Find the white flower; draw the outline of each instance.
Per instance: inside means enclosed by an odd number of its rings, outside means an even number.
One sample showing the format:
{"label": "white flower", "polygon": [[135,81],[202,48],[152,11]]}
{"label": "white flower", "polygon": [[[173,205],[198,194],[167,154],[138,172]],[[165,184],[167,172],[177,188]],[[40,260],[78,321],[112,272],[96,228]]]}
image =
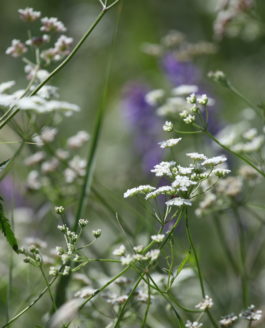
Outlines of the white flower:
{"label": "white flower", "polygon": [[231,171],[231,170],[221,168],[217,168],[213,170],[212,173],[218,177],[222,178],[229,174]]}
{"label": "white flower", "polygon": [[126,250],[125,246],[124,245],[120,245],[118,248],[114,249],[114,251],[112,253],[113,255],[118,256],[123,256],[125,254]]}
{"label": "white flower", "polygon": [[49,17],[45,17],[41,19],[42,26],[41,27],[41,31],[50,32],[65,32],[66,30],[64,24],[55,17],[47,18]]}
{"label": "white flower", "polygon": [[200,96],[200,98],[199,96],[197,100],[200,105],[207,105],[208,101],[208,98],[206,94],[203,95]]}
{"label": "white flower", "polygon": [[242,317],[250,321],[257,321],[261,319],[262,317],[262,310],[255,310],[255,306],[254,305],[250,305],[246,310],[240,313],[240,317]]}
{"label": "white flower", "polygon": [[150,192],[155,189],[155,188],[149,185],[140,185],[140,186],[129,189],[124,193],[124,198],[132,197],[133,196],[139,194],[146,194]]}
{"label": "white flower", "polygon": [[151,261],[152,262],[156,260],[159,256],[160,254],[160,250],[158,249],[153,249],[146,253],[146,258],[150,259]]}
{"label": "white flower", "polygon": [[186,205],[187,206],[191,206],[192,204],[190,200],[181,198],[179,197],[175,197],[177,198],[174,198],[166,202],[166,205],[169,206],[180,206],[178,207]]}
{"label": "white flower", "polygon": [[146,200],[152,198],[154,198],[160,195],[164,194],[169,195],[174,194],[175,190],[170,186],[163,186],[147,194],[145,198]]}
{"label": "white flower", "polygon": [[180,85],[180,86],[175,88],[172,90],[172,94],[178,96],[185,96],[190,94],[195,93],[198,91],[198,87],[195,85]]}
{"label": "white flower", "polygon": [[253,138],[257,136],[257,132],[258,132],[256,128],[253,128],[249,130],[243,134],[243,137],[248,140],[252,140]]}
{"label": "white flower", "polygon": [[60,159],[64,160],[68,158],[69,156],[69,152],[65,150],[59,148],[59,149],[56,150],[56,156]]}
{"label": "white flower", "polygon": [[134,259],[131,255],[128,255],[121,257],[121,264],[124,265],[130,265],[134,260]]}
{"label": "white flower", "polygon": [[200,323],[196,321],[192,322],[188,320],[185,325],[186,328],[198,328],[202,327],[202,323]]}
{"label": "white flower", "polygon": [[59,165],[59,161],[55,158],[53,158],[49,161],[43,162],[41,166],[41,169],[43,173],[48,173],[53,172],[57,169]]}
{"label": "white flower", "polygon": [[159,143],[161,148],[167,148],[172,147],[178,144],[182,139],[183,138],[178,138],[174,139],[169,139],[165,141]]}
{"label": "white flower", "polygon": [[73,38],[65,36],[66,35],[61,35],[55,43],[54,48],[55,53],[61,57],[66,55],[69,54],[70,50],[70,46],[71,46],[73,42]]}
{"label": "white flower", "polygon": [[85,287],[83,288],[77,292],[75,293],[75,297],[82,298],[88,298],[92,296],[96,293],[97,290],[90,287]]}
{"label": "white flower", "polygon": [[143,245],[137,245],[139,246],[134,246],[133,249],[136,253],[141,253],[143,251],[144,247]]}
{"label": "white flower", "polygon": [[226,162],[227,158],[224,156],[218,156],[210,158],[209,158],[203,161],[202,164],[204,166],[215,166],[223,163]]}
{"label": "white flower", "polygon": [[49,143],[54,141],[56,134],[57,136],[58,130],[56,128],[46,127],[42,129],[40,136],[41,140],[45,143]]}
{"label": "white flower", "polygon": [[194,153],[187,153],[186,156],[196,161],[204,161],[208,158],[203,154],[199,154],[201,153],[192,152]]}
{"label": "white flower", "polygon": [[183,119],[184,123],[189,124],[193,123],[195,120],[195,116],[190,114],[189,114]]}
{"label": "white flower", "polygon": [[108,303],[110,303],[114,305],[116,304],[120,305],[125,303],[128,299],[128,296],[126,295],[122,295],[117,297],[110,299],[112,300],[108,300]]}
{"label": "white flower", "polygon": [[186,98],[187,103],[190,104],[195,104],[197,100],[195,93],[192,93],[191,95]]}
{"label": "white flower", "polygon": [[182,175],[189,175],[193,172],[194,168],[195,167],[189,166],[191,167],[183,167],[179,165],[178,164],[177,169],[178,173]]}
{"label": "white flower", "polygon": [[160,163],[154,166],[154,167],[155,168],[150,171],[156,174],[155,175],[159,177],[164,176],[172,176],[171,168],[175,166],[173,165],[176,165],[176,162],[172,161],[168,162],[164,161]]}
{"label": "white flower", "polygon": [[145,101],[150,105],[152,106],[156,106],[159,102],[164,96],[164,91],[160,89],[156,89],[158,90],[153,90],[147,93],[145,97]]}
{"label": "white flower", "polygon": [[82,147],[84,143],[88,141],[89,139],[89,134],[85,131],[79,131],[77,134],[71,137],[67,140],[67,144],[69,148],[74,149],[76,149]]}
{"label": "white flower", "polygon": [[28,188],[32,189],[33,190],[37,190],[41,188],[41,186],[40,177],[38,171],[34,170],[30,172],[27,178],[27,184]]}
{"label": "white flower", "polygon": [[171,132],[173,129],[173,123],[169,121],[166,121],[163,126],[163,130],[166,132]]}
{"label": "white flower", "polygon": [[232,313],[233,314],[230,314],[224,317],[223,316],[219,322],[222,327],[231,326],[234,322],[238,320],[238,316]]}
{"label": "white flower", "polygon": [[45,158],[45,153],[43,151],[39,151],[27,158],[24,162],[26,166],[32,166],[39,163],[40,162]]}
{"label": "white flower", "polygon": [[177,175],[175,178],[175,179],[172,184],[172,187],[176,188],[182,191],[187,191],[189,187],[197,184],[197,182],[191,180],[186,176]]}
{"label": "white flower", "polygon": [[6,81],[8,82],[4,82],[0,84],[0,94],[4,93],[14,86],[15,85],[15,81]]}
{"label": "white flower", "polygon": [[34,11],[33,8],[30,8],[28,7],[24,9],[19,9],[18,12],[20,17],[23,21],[30,22],[36,21],[41,16],[41,12],[37,11]]}
{"label": "white flower", "polygon": [[152,240],[158,243],[162,242],[164,239],[165,235],[163,234],[158,234],[156,235],[152,235],[151,238]]}
{"label": "white flower", "polygon": [[207,295],[205,295],[205,298],[201,301],[203,302],[201,302],[194,307],[197,308],[203,311],[205,311],[207,309],[211,308],[213,306],[213,302],[212,298],[211,298]]}
{"label": "white flower", "polygon": [[22,55],[26,52],[27,52],[27,48],[24,44],[24,43],[19,40],[15,39],[11,41],[11,46],[7,48],[6,53],[7,55],[11,55],[13,57],[18,57]]}

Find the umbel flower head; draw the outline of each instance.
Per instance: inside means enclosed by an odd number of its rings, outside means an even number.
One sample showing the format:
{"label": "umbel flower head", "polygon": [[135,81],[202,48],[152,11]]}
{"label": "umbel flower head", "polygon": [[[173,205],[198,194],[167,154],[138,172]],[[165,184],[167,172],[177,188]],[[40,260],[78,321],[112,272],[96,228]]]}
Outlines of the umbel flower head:
{"label": "umbel flower head", "polygon": [[[162,195],[165,197],[165,203],[167,207],[177,207],[192,206],[192,199],[196,198],[198,188],[203,180],[216,178],[222,178],[228,174],[230,170],[218,167],[224,164],[226,157],[222,155],[209,158],[206,155],[197,153],[188,153],[186,154],[193,162],[189,166],[183,167],[174,161],[164,161],[154,166],[154,168],[150,171],[159,177],[164,177],[170,180],[170,184],[158,187],[158,188],[148,185],[143,185],[129,189],[124,194],[124,198],[126,198],[141,194],[145,195],[146,200],[152,199]],[[164,148],[175,146],[181,141],[181,137],[174,139],[169,139],[160,143],[161,147]],[[204,301],[210,303],[211,299],[207,297]]]}

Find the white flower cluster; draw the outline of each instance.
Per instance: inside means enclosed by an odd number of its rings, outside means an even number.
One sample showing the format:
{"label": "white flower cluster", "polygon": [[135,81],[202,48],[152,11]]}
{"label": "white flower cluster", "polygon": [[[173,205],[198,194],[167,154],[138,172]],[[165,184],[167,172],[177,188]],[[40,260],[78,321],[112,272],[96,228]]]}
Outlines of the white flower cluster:
{"label": "white flower cluster", "polygon": [[89,138],[88,132],[80,131],[75,135],[67,140],[66,145],[70,150],[62,149],[63,148],[54,149],[51,153],[50,150],[49,143],[53,143],[58,132],[56,128],[50,127],[43,127],[40,134],[33,137],[33,142],[43,150],[38,151],[25,159],[24,164],[30,167],[37,167],[29,173],[27,185],[30,190],[39,190],[42,186],[53,185],[54,181],[54,177],[57,173],[58,168],[62,167],[62,170],[64,175],[64,179],[62,179],[62,183],[71,184],[80,177],[85,176],[86,160],[77,155],[73,156],[71,153],[72,149],[76,149],[82,146]]}
{"label": "white flower cluster", "polygon": [[9,90],[15,84],[11,81],[0,84],[0,107],[7,109],[13,106],[17,106],[21,110],[30,111],[41,114],[46,113],[57,112],[61,112],[68,116],[75,112],[77,112],[80,110],[79,106],[74,104],[63,101],[53,99],[51,98],[55,95],[53,87],[49,86],[45,86],[37,95],[30,97],[25,97],[21,98],[25,90],[18,90],[11,94],[10,94]]}
{"label": "white flower cluster", "polygon": [[[60,247],[62,246],[57,246],[55,250],[55,255],[56,253],[58,259],[57,264],[50,267],[49,274],[53,276],[62,275],[69,275],[71,272],[70,262],[76,263],[80,262],[80,257],[77,246],[77,243],[81,235],[83,228],[87,225],[88,221],[85,219],[79,219],[79,225],[80,231],[78,234],[75,232],[70,230],[65,224],[61,225],[58,225],[58,230],[62,232],[64,236],[66,243],[66,248]],[[79,296],[80,297],[85,294],[84,290]],[[61,267],[64,270],[60,270]],[[88,293],[88,290],[86,290],[86,293]]]}
{"label": "white flower cluster", "polygon": [[[132,189],[127,190],[124,195],[125,198],[140,194],[144,194],[147,200],[163,195],[170,198],[165,201],[166,206],[175,206],[180,207],[193,205],[191,200],[196,194],[196,190],[204,180],[212,180],[213,178],[223,178],[231,171],[217,166],[223,165],[226,160],[226,156],[217,156],[209,158],[206,155],[197,153],[187,153],[187,156],[194,161],[187,167],[182,167],[181,165],[177,165],[175,161],[164,161],[156,165],[151,171],[158,177],[165,177],[171,180],[171,184],[155,188],[149,185],[136,187]],[[164,143],[166,143],[171,145],[179,142],[180,138],[178,139],[170,139]]]}
{"label": "white flower cluster", "polygon": [[19,9],[18,12],[21,19],[26,22],[31,22],[35,21],[41,17],[41,12],[37,11],[34,11],[33,8],[30,8],[28,7],[24,9]]}
{"label": "white flower cluster", "polygon": [[[205,94],[201,95],[196,95],[198,91],[198,87],[194,85],[181,85],[171,90],[170,94],[166,96],[164,90],[154,90],[148,93],[145,98],[148,104],[157,107],[157,114],[160,116],[174,116],[178,113],[182,119],[186,124],[190,124],[194,122],[196,118],[196,113],[203,112],[206,105],[213,105],[213,100],[208,98]],[[163,128],[165,132],[170,132],[173,128],[170,122],[166,122]]]}
{"label": "white flower cluster", "polygon": [[239,316],[249,321],[257,321],[261,319],[262,317],[262,310],[257,310],[255,309],[255,305],[251,304],[245,311],[241,312]]}
{"label": "white flower cluster", "polygon": [[188,320],[185,325],[186,328],[199,328],[203,326],[203,324],[196,321],[192,322]]}
{"label": "white flower cluster", "polygon": [[205,311],[207,309],[211,308],[213,306],[213,302],[212,298],[210,298],[207,294],[204,299],[199,303],[195,306],[197,308],[203,311]]}
{"label": "white flower cluster", "polygon": [[[113,250],[112,254],[115,256],[119,256],[121,261],[122,266],[123,265],[128,265],[141,261],[148,261],[153,262],[158,259],[158,258],[160,254],[160,250],[158,249],[153,249],[149,251],[148,251],[144,254],[142,253],[144,249],[142,245],[134,247],[135,254],[131,254],[127,253],[127,251],[124,245],[120,245],[119,247]],[[151,240],[160,243],[162,242],[165,236],[162,234],[157,234],[159,235],[155,235],[151,236]]]}
{"label": "white flower cluster", "polygon": [[242,121],[242,123],[233,124],[226,127],[218,133],[217,138],[221,143],[235,152],[248,154],[257,152],[261,150],[264,145],[265,139],[263,131],[259,133],[256,128],[251,128],[249,129],[246,123]]}
{"label": "white flower cluster", "polygon": [[221,318],[221,320],[219,322],[222,327],[228,327],[232,325],[238,320],[238,316],[233,313],[230,314],[225,316]]}

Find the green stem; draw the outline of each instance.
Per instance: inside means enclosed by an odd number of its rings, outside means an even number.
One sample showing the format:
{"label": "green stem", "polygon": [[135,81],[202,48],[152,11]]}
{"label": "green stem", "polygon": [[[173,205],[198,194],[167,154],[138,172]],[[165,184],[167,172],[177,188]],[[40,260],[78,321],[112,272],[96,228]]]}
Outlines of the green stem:
{"label": "green stem", "polygon": [[151,303],[151,290],[150,286],[149,279],[147,279],[148,291],[148,296],[146,308],[143,320],[141,327],[142,328],[144,328],[146,326],[148,314],[150,309]]}
{"label": "green stem", "polygon": [[[48,290],[48,287],[45,287],[37,297],[27,306],[11,319],[5,324],[1,327],[4,328],[8,327],[20,317],[38,302],[42,297]],[[54,283],[57,277],[55,277],[48,283],[49,287]]]}
{"label": "green stem", "polygon": [[119,313],[118,317],[114,326],[114,328],[118,328],[125,312],[126,307],[133,295],[136,289],[142,280],[143,278],[141,274],[140,276],[136,282],[134,286],[130,292],[130,293],[126,301],[121,308]]}
{"label": "green stem", "polygon": [[245,236],[244,227],[242,222],[237,208],[233,207],[232,209],[235,217],[238,230],[239,238],[240,255],[242,268],[241,270],[242,294],[242,298],[243,306],[246,308],[248,305],[249,292],[248,283],[248,278],[246,270],[246,253]]}
{"label": "green stem", "polygon": [[[192,238],[189,225],[189,221],[187,213],[187,208],[186,210],[186,231],[191,248],[194,255],[196,266],[197,268],[200,285],[203,298],[205,298],[206,294],[205,293],[205,288],[204,286],[202,274],[198,257]],[[217,323],[210,312],[209,308],[208,310],[207,308],[206,312],[212,324],[215,328],[217,328],[219,327]]]}
{"label": "green stem", "polygon": [[48,290],[49,295],[53,305],[54,311],[58,310],[57,309],[54,298],[52,294],[52,292],[48,281],[44,271],[43,268],[42,263],[39,268],[40,268],[41,273],[43,277]]}
{"label": "green stem", "polygon": [[234,270],[235,274],[238,274],[240,271],[234,259],[230,249],[229,248],[228,244],[225,238],[225,234],[224,232],[218,216],[215,216],[214,218],[214,222],[216,230],[217,233],[221,244],[224,251],[230,263],[233,270]]}

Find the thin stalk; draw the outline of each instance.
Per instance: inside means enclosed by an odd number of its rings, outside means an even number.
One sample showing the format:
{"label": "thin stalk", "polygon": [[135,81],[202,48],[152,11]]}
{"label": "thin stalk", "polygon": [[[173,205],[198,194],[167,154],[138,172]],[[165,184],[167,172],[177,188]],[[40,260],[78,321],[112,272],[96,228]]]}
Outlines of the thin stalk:
{"label": "thin stalk", "polygon": [[[206,295],[205,293],[205,289],[202,274],[200,265],[196,249],[193,242],[191,234],[189,225],[189,221],[187,213],[187,208],[186,211],[186,218],[185,216],[186,222],[186,231],[189,242],[194,256],[197,269],[198,273],[199,280],[202,294],[202,295],[204,299]],[[219,327],[217,323],[210,312],[209,308],[208,310],[207,308],[206,312],[212,324],[215,328],[217,328]]]}
{"label": "thin stalk", "polygon": [[219,219],[218,216],[215,216],[214,219],[214,223],[220,242],[225,253],[230,263],[233,270],[234,270],[235,274],[238,274],[240,271],[237,264],[234,259],[230,249],[229,250],[228,244],[224,236],[225,235],[221,224]]}
{"label": "thin stalk", "polygon": [[[78,222],[82,214],[88,190],[90,189],[92,180],[93,170],[98,143],[102,128],[105,114],[107,97],[109,84],[111,70],[113,57],[113,53],[111,51],[110,55],[106,70],[105,83],[103,91],[102,100],[101,104],[97,112],[96,121],[93,134],[92,143],[90,147],[88,154],[86,169],[83,186],[82,185],[81,193],[78,206],[74,224],[73,229],[75,232],[78,227]],[[118,23],[115,31],[114,32],[112,42],[112,47],[114,44],[114,40],[117,34],[118,28]],[[120,1],[118,0],[111,5],[107,8],[110,8]],[[101,12],[105,13],[106,9]]]}
{"label": "thin stalk", "polygon": [[142,328],[144,328],[146,325],[148,315],[151,304],[151,290],[149,280],[147,277],[148,292],[148,296],[146,308],[143,321],[141,327]]}
{"label": "thin stalk", "polygon": [[127,306],[135,291],[142,280],[143,278],[141,274],[140,276],[133,287],[126,301],[122,306],[119,313],[118,317],[114,326],[114,328],[118,328],[120,326],[120,322],[122,321],[123,316],[125,312],[126,306]]}
{"label": "thin stalk", "polygon": [[80,305],[79,310],[80,310],[92,299],[97,295],[104,290],[115,281],[120,277],[126,273],[130,268],[130,266],[128,266],[120,272],[111,279],[108,282],[98,289],[96,291],[93,295],[88,298]]}
{"label": "thin stalk", "polygon": [[[48,290],[48,287],[45,287],[37,297],[27,306],[11,319],[5,324],[1,327],[4,328],[8,327],[20,317],[34,306],[42,297]],[[49,287],[54,283],[57,277],[55,277],[48,283]]]}
{"label": "thin stalk", "polygon": [[248,282],[248,278],[246,268],[246,254],[245,235],[244,228],[237,208],[233,207],[232,209],[235,217],[238,230],[239,238],[240,255],[242,268],[241,272],[242,292],[242,302],[245,309],[248,305],[249,293]]}
{"label": "thin stalk", "polygon": [[41,273],[43,277],[48,290],[49,295],[53,305],[54,311],[58,310],[57,309],[54,298],[52,294],[51,287],[50,289],[49,281],[48,281],[44,271],[43,268],[42,263],[39,268],[40,268]]}
{"label": "thin stalk", "polygon": [[228,147],[224,145],[208,131],[206,130],[203,132],[209,137],[222,148],[227,151],[231,153],[246,163],[253,168],[260,174],[265,178],[265,172],[260,169],[248,159],[244,156],[236,152],[235,152]]}

